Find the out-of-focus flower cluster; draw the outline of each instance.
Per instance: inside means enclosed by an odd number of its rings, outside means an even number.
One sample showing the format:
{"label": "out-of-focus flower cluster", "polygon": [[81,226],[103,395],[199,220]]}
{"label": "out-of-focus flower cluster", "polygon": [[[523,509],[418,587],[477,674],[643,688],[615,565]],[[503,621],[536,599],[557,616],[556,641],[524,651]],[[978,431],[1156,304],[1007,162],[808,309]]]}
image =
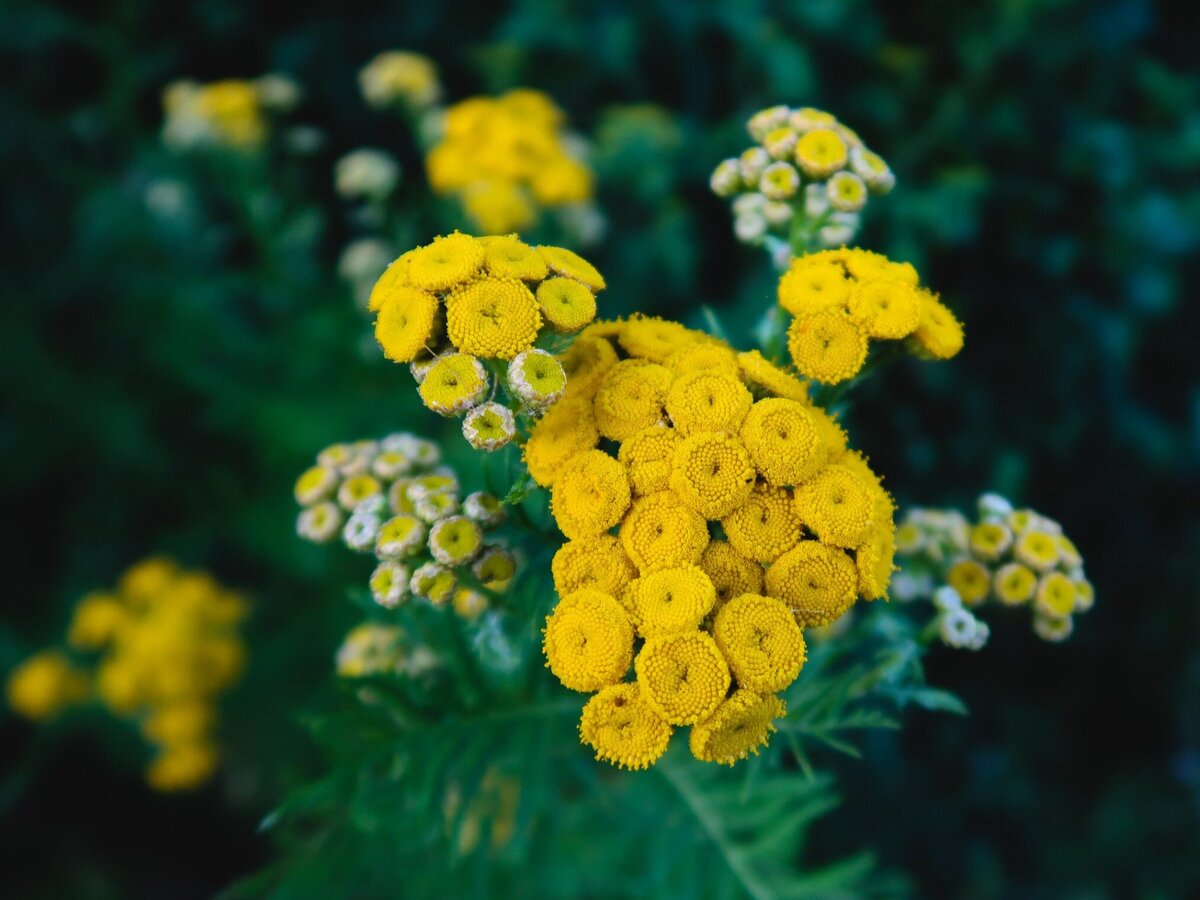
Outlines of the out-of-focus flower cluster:
{"label": "out-of-focus flower cluster", "polygon": [[413,642],[407,632],[398,625],[378,622],[363,622],[348,633],[337,651],[336,668],[339,677],[354,679],[385,675],[399,675],[417,677],[440,667],[441,663],[436,654],[423,644]]}
{"label": "out-of-focus flower cluster", "polygon": [[218,751],[214,736],[217,699],[241,675],[246,651],[237,629],[247,610],[242,597],[223,588],[207,573],[183,570],[167,558],[150,558],[128,569],[114,591],[91,593],[77,603],[67,636],[71,656],[60,650],[43,651],[25,662],[10,677],[7,688],[10,705],[18,712],[37,721],[51,718],[67,707],[95,696],[113,715],[138,722],[145,738],[159,750],[145,773],[149,784],[161,791],[187,790],[208,781],[217,766]]}
{"label": "out-of-focus flower cluster", "polygon": [[[369,299],[369,308],[376,313],[375,335],[387,358],[409,364],[424,405],[443,416],[463,416],[463,434],[473,447],[491,452],[511,442],[521,425],[538,417],[562,395],[568,379],[555,355],[533,345],[540,340],[551,344],[555,336],[572,335],[594,320],[597,294],[606,284],[591,263],[561,247],[527,245],[514,236],[473,237],[456,232],[399,256],[378,280]],[[496,399],[501,390],[508,403]]]}
{"label": "out-of-focus flower cluster", "polygon": [[499,233],[525,230],[537,221],[539,210],[587,204],[593,194],[593,177],[583,158],[587,145],[579,138],[564,131],[565,115],[552,99],[540,91],[518,88],[499,97],[473,97],[455,104],[444,112],[440,141],[427,153],[426,166],[430,184],[435,193],[457,197],[475,226],[484,232]]}
{"label": "out-of-focus flower cluster", "polygon": [[984,604],[1030,608],[1034,633],[1046,641],[1064,641],[1073,631],[1073,617],[1092,608],[1095,590],[1084,574],[1082,557],[1059,523],[1030,509],[1014,509],[1010,502],[997,494],[985,494],[979,498],[976,518],[972,521],[955,510],[913,509],[907,512],[896,533],[897,552],[902,566],[894,581],[894,595],[902,600],[932,597],[938,612],[938,627],[943,640],[952,646],[978,649],[987,641],[987,627],[979,621],[977,613]]}
{"label": "out-of-focus flower cluster", "polygon": [[810,401],[806,384],[771,364],[758,352],[740,353],[707,334],[661,319],[636,317],[628,321],[598,322],[583,331],[562,358],[569,378],[565,395],[534,427],[523,451],[531,477],[551,490],[551,514],[567,539],[551,565],[559,602],[546,622],[544,648],[549,667],[566,687],[593,694],[582,712],[581,737],[602,759],[631,768],[647,768],[663,754],[676,727],[691,726],[690,749],[701,760],[731,764],[764,746],[785,706],[777,695],[795,680],[807,656],[802,629],[832,623],[860,598],[884,598],[893,565],[893,502],[863,456],[847,449],[847,436],[831,416]]}
{"label": "out-of-focus flower cluster", "polygon": [[205,84],[183,79],[169,84],[163,92],[164,117],[163,140],[169,147],[182,150],[204,147],[220,147],[241,150],[255,150],[267,140],[270,116],[285,114],[295,108],[302,98],[301,87],[289,77],[273,73],[255,80],[228,79]]}
{"label": "out-of-focus flower cluster", "polygon": [[883,255],[857,248],[839,248],[795,257],[778,282],[778,304],[793,317],[788,333],[788,350],[799,373],[823,384],[836,384],[854,377],[864,367],[872,341],[905,341],[909,350],[926,359],[945,360],[960,352],[964,339],[963,326],[933,292],[920,286],[919,274],[911,264],[890,261]]}
{"label": "out-of-focus flower cluster", "polygon": [[737,157],[724,160],[714,169],[709,184],[719,197],[733,198],[734,231],[741,242],[756,245],[775,241],[795,256],[819,247],[833,247],[852,242],[860,223],[860,214],[871,194],[887,194],[896,181],[886,161],[866,147],[858,135],[829,113],[808,107],[794,109],[781,105],[762,110],[750,118],[746,126],[755,144]]}
{"label": "out-of-focus flower cluster", "polygon": [[297,522],[297,533],[306,540],[324,544],[339,537],[351,551],[373,554],[379,562],[368,582],[375,603],[392,609],[415,595],[437,606],[451,603],[458,614],[473,619],[488,607],[488,593],[505,592],[516,569],[513,555],[487,537],[506,517],[499,499],[480,491],[463,496],[455,471],[440,464],[440,452],[435,444],[410,434],[397,432],[381,440],[332,445],[318,454],[316,465],[301,474],[293,493],[303,508]]}
{"label": "out-of-focus flower cluster", "polygon": [[409,112],[419,112],[437,103],[442,93],[436,66],[431,60],[420,54],[404,51],[386,51],[373,58],[359,73],[359,82],[362,93],[368,104],[375,108],[399,107]]}

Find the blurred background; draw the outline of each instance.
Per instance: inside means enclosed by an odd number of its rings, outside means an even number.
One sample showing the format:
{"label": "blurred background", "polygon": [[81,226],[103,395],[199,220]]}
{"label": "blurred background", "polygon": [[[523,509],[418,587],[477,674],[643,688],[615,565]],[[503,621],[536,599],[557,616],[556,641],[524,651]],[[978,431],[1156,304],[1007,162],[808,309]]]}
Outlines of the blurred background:
{"label": "blurred background", "polygon": [[[587,254],[608,278],[602,313],[641,311],[695,321],[706,304],[742,339],[774,290],[769,266],[733,238],[727,206],[707,189],[712,165],[745,147],[744,118],[776,102],[831,109],[892,164],[898,189],[870,206],[860,244],[912,262],[967,324],[966,351],[947,365],[897,364],[858,395],[850,431],[904,505],[969,507],[978,492],[995,489],[1057,518],[1082,551],[1099,601],[1065,645],[1046,645],[1002,624],[980,654],[937,648],[927,662],[929,681],[959,693],[972,713],[965,718],[914,712],[901,732],[866,736],[861,761],[830,758],[847,803],[810,837],[818,848],[869,845],[922,896],[1171,898],[1200,895],[1200,385],[1197,245],[1200,241],[1200,65],[1188,8],[1142,0],[988,0],[974,4],[833,2],[702,5],[673,0],[417,4],[35,3],[12,0],[0,7],[0,171],[2,204],[0,481],[12,521],[2,548],[9,589],[0,631],[0,668],[59,638],[75,600],[153,552],[205,569],[250,598],[249,669],[224,706],[222,777],[200,793],[162,798],[142,783],[139,739],[113,723],[79,717],[48,731],[8,715],[0,720],[0,843],[6,894],[23,897],[205,897],[266,863],[272,850],[256,825],[288,788],[321,771],[302,724],[328,689],[331,656],[355,614],[341,599],[360,565],[295,539],[292,482],[325,444],[407,426],[416,394],[378,354],[336,263],[353,230],[333,193],[333,161],[360,145],[388,149],[403,165],[400,199],[423,194],[419,146],[403,120],[369,111],[358,94],[357,70],[380,50],[413,49],[435,60],[450,100],[522,85],[548,90],[590,141],[607,236]],[[234,166],[172,154],[160,141],[162,87],[178,78],[253,77],[288,73],[306,92],[290,121],[312,128],[306,153]]]}

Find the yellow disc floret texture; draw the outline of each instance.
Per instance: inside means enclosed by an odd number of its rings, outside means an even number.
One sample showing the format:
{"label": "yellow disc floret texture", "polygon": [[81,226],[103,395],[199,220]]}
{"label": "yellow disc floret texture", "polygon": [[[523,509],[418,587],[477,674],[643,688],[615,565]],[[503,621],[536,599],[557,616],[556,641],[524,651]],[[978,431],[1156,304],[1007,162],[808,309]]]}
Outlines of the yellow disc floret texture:
{"label": "yellow disc floret texture", "polygon": [[563,597],[546,621],[544,647],[548,667],[565,686],[573,690],[591,692],[622,680],[632,662],[633,628],[621,605],[610,596],[594,589],[584,589]]}

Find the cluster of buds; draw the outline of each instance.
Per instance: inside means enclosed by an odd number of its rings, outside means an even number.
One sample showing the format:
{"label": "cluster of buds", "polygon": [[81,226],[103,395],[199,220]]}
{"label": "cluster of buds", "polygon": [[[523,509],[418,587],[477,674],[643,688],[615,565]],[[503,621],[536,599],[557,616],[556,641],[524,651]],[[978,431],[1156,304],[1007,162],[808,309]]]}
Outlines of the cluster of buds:
{"label": "cluster of buds", "polygon": [[402,675],[410,677],[419,677],[440,667],[441,662],[435,653],[426,646],[412,641],[404,629],[395,624],[367,621],[353,628],[346,636],[336,653],[336,669],[339,676],[349,679],[365,678],[382,675]]}
{"label": "cluster of buds", "polygon": [[163,140],[171,148],[182,150],[204,147],[219,147],[250,151],[261,146],[267,138],[269,116],[287,114],[298,105],[303,91],[295,81],[285,75],[271,74],[251,81],[230,79],[204,84],[186,80],[176,81],[167,86],[163,94],[164,117]]}
{"label": "cluster of buds", "polygon": [[295,498],[304,507],[297,522],[297,533],[306,540],[324,544],[338,538],[350,549],[361,554],[373,553],[378,563],[368,582],[375,603],[390,610],[414,596],[436,605],[451,603],[459,614],[474,619],[488,607],[489,594],[505,592],[516,569],[513,555],[486,538],[505,518],[504,508],[496,497],[479,491],[462,497],[459,481],[452,468],[439,465],[440,454],[435,444],[407,433],[396,433],[381,440],[332,445],[317,456],[317,464],[302,474],[295,485]]}
{"label": "cluster of buds", "polygon": [[713,172],[709,184],[718,197],[733,198],[735,234],[742,243],[766,246],[782,261],[811,250],[851,243],[860,225],[860,214],[871,194],[886,194],[894,187],[895,177],[885,161],[867,148],[858,135],[829,113],[808,107],[794,109],[781,105],[762,110],[750,118],[746,126],[755,144],[736,157],[723,160]]}
{"label": "cluster of buds", "polygon": [[987,627],[978,621],[976,610],[990,601],[1003,606],[1032,608],[1032,630],[1043,640],[1059,642],[1072,633],[1074,615],[1091,609],[1095,590],[1084,574],[1082,557],[1059,523],[1030,509],[1015,509],[1008,500],[994,493],[979,498],[976,518],[972,521],[955,510],[910,509],[896,531],[897,556],[903,567],[893,581],[893,594],[900,599],[931,597],[939,611],[939,631],[947,644],[978,649],[987,641]]}

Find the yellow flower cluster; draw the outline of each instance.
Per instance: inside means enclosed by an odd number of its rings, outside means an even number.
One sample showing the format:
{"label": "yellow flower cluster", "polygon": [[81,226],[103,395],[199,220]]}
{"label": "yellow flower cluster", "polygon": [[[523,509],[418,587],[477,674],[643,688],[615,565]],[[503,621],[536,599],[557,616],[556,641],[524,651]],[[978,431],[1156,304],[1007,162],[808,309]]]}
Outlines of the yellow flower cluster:
{"label": "yellow flower cluster", "polygon": [[757,245],[773,239],[785,241],[795,255],[817,246],[834,247],[851,241],[860,224],[860,213],[871,194],[887,194],[896,181],[886,162],[867,148],[858,135],[829,113],[808,107],[796,109],[777,105],[754,114],[746,124],[754,145],[737,157],[723,160],[712,173],[710,187],[719,197],[734,197],[735,233],[741,242]]}
{"label": "yellow flower cluster", "polygon": [[582,204],[593,195],[593,178],[570,137],[563,133],[564,114],[548,95],[532,89],[516,89],[496,98],[477,96],[452,105],[445,113],[442,138],[425,157],[429,182],[435,193],[456,196],[478,229],[498,233],[524,230],[536,221],[539,209]]}
{"label": "yellow flower cluster", "polygon": [[158,791],[187,790],[208,781],[217,766],[218,752],[214,738],[217,698],[233,684],[244,666],[245,650],[237,629],[246,612],[242,597],[223,588],[207,573],[183,570],[170,560],[155,557],[129,568],[113,591],[88,594],[76,604],[66,643],[87,668],[76,668],[60,650],[37,653],[10,676],[8,689],[10,703],[16,711],[35,719],[45,719],[93,694],[113,715],[137,721],[144,737],[158,749],[146,772],[147,781]]}
{"label": "yellow flower cluster", "polygon": [[267,138],[268,112],[288,112],[300,101],[300,88],[293,80],[281,75],[269,75],[254,81],[228,79],[206,84],[183,80],[168,85],[163,92],[163,104],[165,116],[163,139],[168,145],[177,149],[188,149],[205,146],[216,146],[242,150],[252,150],[261,146]]}
{"label": "yellow flower cluster", "polygon": [[837,384],[853,377],[864,367],[871,341],[906,341],[907,348],[923,358],[942,360],[956,356],[964,342],[963,326],[929,289],[920,287],[918,272],[910,264],[893,262],[880,254],[857,248],[839,248],[796,257],[778,281],[778,302],[793,318],[788,331],[788,348],[794,365],[802,375],[825,384]]}
{"label": "yellow flower cluster", "polygon": [[[568,376],[555,356],[535,346],[539,338],[575,334],[595,318],[597,293],[605,287],[604,279],[590,263],[564,247],[527,245],[513,235],[478,238],[456,232],[400,255],[374,284],[368,307],[376,313],[375,335],[387,358],[410,364],[422,400],[429,409],[446,416],[463,415],[463,434],[475,448],[494,452],[517,436],[519,420],[537,417],[563,394]],[[496,401],[497,389],[502,389],[509,403]]]}
{"label": "yellow flower cluster", "polygon": [[582,712],[580,736],[602,759],[630,768],[647,768],[664,753],[675,727],[690,726],[690,750],[700,760],[731,764],[763,747],[785,707],[777,695],[797,678],[806,656],[802,629],[828,624],[843,615],[859,598],[885,597],[893,560],[893,503],[864,458],[848,449],[845,434],[832,416],[809,400],[807,385],[754,353],[738,353],[718,339],[663,319],[636,317],[627,321],[597,322],[583,331],[562,357],[569,379],[564,397],[534,426],[524,449],[530,476],[551,491],[551,512],[567,541],[554,556],[552,571],[559,602],[545,624],[544,649],[548,666],[567,688],[593,694]]}
{"label": "yellow flower cluster", "polygon": [[436,605],[450,604],[464,618],[475,618],[488,608],[488,594],[506,591],[516,569],[513,555],[488,539],[488,534],[502,523],[506,517],[500,500],[480,491],[462,497],[458,478],[452,469],[440,465],[440,452],[434,443],[407,433],[396,433],[379,440],[333,445],[318,453],[316,464],[298,477],[293,493],[303,509],[296,524],[299,536],[315,543],[330,542],[340,534],[343,543],[354,552],[373,554],[378,563],[368,582],[375,603],[390,610],[416,595]]}
{"label": "yellow flower cluster", "polygon": [[[970,522],[959,514],[920,509],[910,510],[897,530],[897,550],[904,560],[905,578],[921,592],[916,580],[923,574],[931,574],[924,587],[942,583],[952,589],[958,603],[943,593],[937,603],[944,619],[960,605],[972,611],[989,601],[1005,606],[1025,606],[1032,609],[1034,632],[1047,641],[1063,641],[1073,630],[1073,614],[1086,612],[1094,604],[1094,589],[1084,574],[1082,557],[1059,523],[1030,509],[1015,509],[1005,498],[989,493],[979,499],[977,518]],[[958,628],[956,619],[942,623],[943,637],[952,645]]]}
{"label": "yellow flower cluster", "polygon": [[441,90],[436,66],[431,60],[420,54],[403,51],[386,51],[375,56],[359,73],[359,83],[362,94],[370,106],[377,108],[401,106],[411,111],[420,111],[437,103]]}

